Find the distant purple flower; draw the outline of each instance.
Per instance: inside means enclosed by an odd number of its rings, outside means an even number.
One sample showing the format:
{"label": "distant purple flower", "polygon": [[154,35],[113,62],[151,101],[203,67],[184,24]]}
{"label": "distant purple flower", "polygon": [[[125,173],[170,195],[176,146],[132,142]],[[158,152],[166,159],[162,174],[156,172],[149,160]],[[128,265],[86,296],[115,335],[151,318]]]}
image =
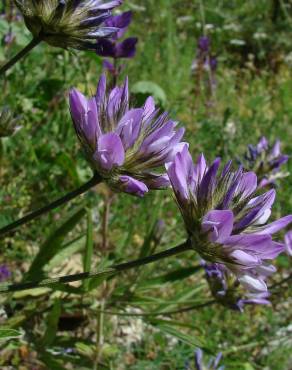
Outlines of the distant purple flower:
{"label": "distant purple flower", "polygon": [[260,293],[251,293],[247,295],[240,291],[239,283],[235,276],[229,272],[229,270],[222,264],[217,263],[209,264],[211,263],[202,262],[202,266],[204,267],[205,271],[206,278],[210,287],[213,296],[217,301],[219,303],[228,308],[235,310],[243,311],[244,305],[249,304],[254,304],[269,305],[270,303],[268,299],[270,294],[268,292]]}
{"label": "distant purple flower", "polygon": [[100,174],[110,187],[117,191],[122,191],[142,197],[150,189],[159,189],[169,186],[169,180],[166,174],[157,172],[161,166],[173,159],[174,155],[180,150],[184,143],[180,143],[184,132],[183,128],[176,130],[176,123],[169,118],[167,113],[160,114],[155,107],[153,98],[149,97],[142,108],[129,108],[129,96],[127,79],[122,87],[115,87],[112,91],[106,92],[106,78],[104,74],[100,79],[95,97],[88,99],[81,93],[74,89],[70,92],[70,109],[76,132],[85,152],[87,158],[91,164],[92,168]]}
{"label": "distant purple flower", "polygon": [[285,243],[285,247],[286,251],[289,256],[292,256],[292,231],[288,231],[285,235],[284,239]]}
{"label": "distant purple flower", "polygon": [[5,281],[11,277],[11,273],[7,266],[5,265],[0,265],[0,280],[1,282]]}
{"label": "distant purple flower", "polygon": [[248,147],[248,151],[245,156],[246,164],[245,162],[247,168],[253,170],[257,174],[259,181],[259,187],[266,187],[264,186],[274,185],[276,180],[283,177],[287,176],[287,173],[282,172],[281,167],[289,160],[289,156],[281,153],[280,147],[281,145],[280,140],[276,140],[276,141],[272,147],[266,138],[262,137],[259,142],[256,146],[250,145]]}
{"label": "distant purple flower", "polygon": [[292,222],[292,215],[281,218],[269,224],[266,224],[271,214],[271,208],[274,202],[276,193],[272,190],[260,195],[256,195],[257,185],[257,175],[252,172],[244,172],[241,167],[234,172],[231,160],[219,171],[221,161],[218,157],[209,167],[203,155],[199,156],[197,163],[194,165],[186,145],[182,151],[177,154],[172,162],[167,165],[167,171],[185,223],[188,234],[194,248],[206,262],[223,264],[230,272],[235,275],[242,285],[252,293],[260,293],[268,291],[264,279],[275,271],[275,267],[267,262],[278,256],[285,248],[283,244],[273,241],[272,235],[284,228]]}
{"label": "distant purple flower", "polygon": [[104,57],[110,57],[115,59],[124,58],[134,58],[136,51],[136,45],[139,40],[135,37],[131,37],[126,39],[121,42],[117,42],[118,39],[122,38],[127,30],[130,23],[132,19],[132,12],[129,11],[117,16],[113,16],[108,19],[104,24],[108,27],[115,27],[120,30],[110,39],[102,39],[98,41],[97,46],[97,55]]}
{"label": "distant purple flower", "polygon": [[201,36],[198,41],[198,48],[200,52],[207,53],[209,52],[210,44],[210,40],[208,36]]}
{"label": "distant purple flower", "polygon": [[5,45],[10,45],[14,42],[15,38],[15,35],[10,31],[4,35],[3,41]]}
{"label": "distant purple flower", "polygon": [[203,362],[203,354],[202,350],[198,348],[195,352],[194,357],[194,368],[190,365],[189,364],[186,368],[186,370],[192,370],[190,369],[199,370],[224,370],[224,366],[222,366],[218,367],[220,362],[222,358],[222,353],[220,353],[214,358],[209,361],[208,365],[205,365]]}

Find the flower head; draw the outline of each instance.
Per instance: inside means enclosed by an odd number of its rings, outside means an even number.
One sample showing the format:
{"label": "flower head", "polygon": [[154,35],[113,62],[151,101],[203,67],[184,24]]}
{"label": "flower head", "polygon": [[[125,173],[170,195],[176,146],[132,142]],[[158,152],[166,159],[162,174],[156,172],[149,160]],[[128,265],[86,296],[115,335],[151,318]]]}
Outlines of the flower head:
{"label": "flower head", "polygon": [[96,39],[108,37],[119,30],[114,27],[110,27],[102,25],[105,20],[111,16],[110,10],[120,5],[123,0],[41,0],[37,1],[31,0],[15,0],[16,4],[23,15],[26,25],[33,35],[35,37],[45,41],[50,45],[65,48],[72,48],[82,50],[96,50]]}
{"label": "flower head", "polygon": [[143,107],[134,109],[129,107],[129,96],[127,79],[122,87],[116,87],[110,91],[106,92],[106,78],[104,74],[100,79],[95,97],[88,99],[78,91],[74,89],[70,92],[70,110],[76,132],[85,152],[86,156],[94,170],[98,172],[111,188],[118,191],[122,191],[136,195],[142,196],[150,189],[159,189],[169,185],[167,174],[156,172],[159,168],[172,159],[175,154],[182,148],[180,141],[184,133],[183,127],[175,131],[176,123],[169,118],[167,113],[159,114],[152,97],[148,98]]}
{"label": "flower head", "polygon": [[274,241],[271,236],[292,222],[292,215],[287,216],[266,225],[271,213],[271,208],[275,199],[275,190],[271,190],[258,196],[257,191],[257,175],[252,172],[244,172],[241,167],[235,171],[232,168],[232,161],[228,162],[220,172],[220,159],[218,158],[208,167],[203,154],[199,157],[195,166],[186,145],[181,152],[177,153],[172,163],[167,164],[167,171],[193,247],[206,262],[223,264],[230,272],[234,274],[243,286],[253,293],[267,292],[265,278],[274,272],[276,268],[266,262],[278,256],[285,249],[283,244]]}
{"label": "flower head", "polygon": [[256,146],[250,145],[248,146],[248,150],[245,156],[246,164],[245,162],[245,167],[252,170],[257,174],[259,181],[259,187],[262,187],[275,184],[276,179],[282,178],[288,175],[286,173],[282,172],[281,167],[289,160],[289,156],[281,153],[281,145],[280,140],[276,140],[276,142],[271,146],[266,138],[262,137]]}
{"label": "flower head", "polygon": [[222,353],[220,353],[214,358],[209,361],[208,365],[205,365],[203,362],[203,354],[202,350],[198,348],[199,349],[196,349],[194,356],[194,367],[191,366],[191,364],[187,365],[186,370],[192,370],[190,369],[199,370],[223,370],[224,368],[224,366],[220,366],[219,368],[219,364],[222,358]]}
{"label": "flower head", "polygon": [[9,108],[5,107],[1,109],[0,110],[0,138],[3,137],[7,137],[11,136],[17,132],[20,128],[21,127],[17,125],[19,118],[14,118]]}
{"label": "flower head", "polygon": [[234,275],[229,273],[228,269],[222,264],[216,263],[207,263],[203,261],[202,266],[204,267],[205,271],[206,278],[210,288],[212,294],[216,301],[224,306],[229,308],[235,310],[243,311],[244,306],[247,304],[254,304],[269,305],[270,303],[268,299],[270,295],[268,292],[260,293],[252,293],[246,294],[240,290],[239,282]]}
{"label": "flower head", "polygon": [[123,37],[129,26],[132,20],[132,12],[128,11],[130,12],[125,12],[120,15],[110,17],[110,18],[105,21],[105,25],[109,27],[114,27],[120,30],[110,39],[102,39],[98,41],[97,46],[97,54],[103,57],[110,57],[115,59],[126,58],[134,58],[136,51],[136,45],[139,40],[135,37],[126,38],[126,39],[120,42],[116,41]]}

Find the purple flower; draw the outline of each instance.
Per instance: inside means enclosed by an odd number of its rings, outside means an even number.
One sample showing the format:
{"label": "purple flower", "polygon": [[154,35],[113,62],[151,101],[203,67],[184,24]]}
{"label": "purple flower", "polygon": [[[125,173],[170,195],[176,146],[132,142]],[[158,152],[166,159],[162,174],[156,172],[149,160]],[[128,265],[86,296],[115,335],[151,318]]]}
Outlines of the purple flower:
{"label": "purple flower", "polygon": [[[209,361],[208,365],[205,365],[203,362],[203,353],[201,349],[199,348],[197,349],[196,350],[194,356],[194,369],[197,370],[224,370],[224,366],[222,366],[218,367],[220,362],[222,358],[222,353],[220,353],[214,358]],[[187,366],[186,370],[189,370],[193,368],[189,366]]]}
{"label": "purple flower", "polygon": [[206,278],[213,296],[217,301],[219,303],[228,308],[235,310],[243,311],[244,305],[249,304],[259,304],[266,305],[270,304],[268,299],[270,294],[268,292],[260,293],[255,293],[245,294],[240,290],[239,283],[235,276],[229,272],[229,271],[223,264],[215,263],[207,263],[203,260],[202,265],[204,267],[205,271]]}
{"label": "purple flower", "polygon": [[86,156],[94,170],[98,172],[113,190],[122,191],[142,197],[150,189],[159,189],[169,186],[169,180],[166,174],[156,171],[167,162],[173,159],[174,155],[182,148],[183,143],[180,142],[184,133],[184,128],[176,129],[176,123],[169,118],[167,113],[160,114],[155,107],[153,98],[149,97],[142,108],[129,108],[129,96],[127,79],[122,87],[116,87],[110,91],[106,92],[106,78],[104,74],[100,79],[97,90],[96,96],[88,99],[81,93],[74,89],[70,92],[70,110],[76,132],[85,152]]}
{"label": "purple flower", "polygon": [[2,282],[10,278],[11,277],[11,273],[10,271],[6,265],[0,265],[0,281]]}
{"label": "purple flower", "polygon": [[210,41],[209,37],[205,36],[201,36],[200,38],[199,36],[198,44],[198,48],[200,52],[207,53],[209,52],[210,45]]}
{"label": "purple flower", "polygon": [[288,175],[288,174],[281,171],[281,167],[288,161],[289,157],[290,156],[282,154],[280,149],[281,145],[280,140],[276,140],[276,142],[271,146],[266,138],[262,137],[259,142],[256,146],[250,145],[248,147],[248,151],[245,156],[245,167],[256,172],[259,182],[259,187],[262,188],[266,186],[274,185],[276,180],[284,177]]}
{"label": "purple flower", "polygon": [[102,38],[109,37],[120,30],[116,27],[111,27],[102,24],[111,16],[111,10],[116,7],[122,4],[123,0],[86,0],[82,1],[78,0],[74,1],[56,0],[41,0],[37,1],[31,0],[15,0],[16,4],[23,15],[26,25],[34,37],[40,38],[44,41],[53,46],[64,48],[72,48],[80,50],[96,50],[96,40]]}
{"label": "purple flower", "polygon": [[257,187],[257,175],[252,172],[244,172],[241,167],[234,172],[231,160],[219,171],[221,161],[218,157],[209,167],[203,155],[199,157],[195,166],[186,145],[166,167],[176,197],[193,247],[203,259],[209,262],[223,264],[239,281],[242,285],[252,293],[260,293],[268,291],[264,279],[275,272],[275,268],[267,262],[277,257],[285,249],[284,244],[275,242],[271,236],[292,222],[292,214],[267,224],[275,198],[275,189],[259,195],[256,193]]}
{"label": "purple flower", "polygon": [[15,38],[15,35],[11,32],[13,31],[10,31],[4,35],[3,40],[4,44],[6,45],[10,45],[14,42]]}
{"label": "purple flower", "polygon": [[139,40],[135,37],[131,37],[126,39],[121,42],[117,42],[117,40],[122,38],[127,30],[132,20],[132,12],[126,12],[117,16],[113,16],[106,20],[105,25],[108,27],[114,27],[120,30],[109,40],[107,39],[102,39],[98,41],[96,50],[98,55],[104,57],[110,57],[115,59],[126,58],[133,58],[136,53],[136,45]]}

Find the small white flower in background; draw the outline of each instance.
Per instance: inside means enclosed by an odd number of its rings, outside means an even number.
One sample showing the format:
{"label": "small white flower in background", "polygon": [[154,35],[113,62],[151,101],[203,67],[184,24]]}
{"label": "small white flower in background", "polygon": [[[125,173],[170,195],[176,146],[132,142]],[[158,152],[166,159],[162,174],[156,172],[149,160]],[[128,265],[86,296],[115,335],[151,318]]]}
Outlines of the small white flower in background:
{"label": "small white flower in background", "polygon": [[241,30],[241,26],[239,24],[233,23],[229,23],[231,24],[227,24],[223,26],[223,29],[227,31],[231,31],[238,32]]}
{"label": "small white flower in background", "polygon": [[[126,347],[131,347],[131,345],[142,341],[144,334],[146,330],[147,326],[143,321],[141,317],[137,316],[128,317],[118,317],[115,321],[116,328],[118,340],[118,342]],[[130,314],[139,314],[143,312],[139,309],[131,308],[126,308],[126,312]]]}
{"label": "small white flower in background", "polygon": [[230,39],[230,44],[232,45],[241,46],[245,45],[245,41],[240,39],[232,39],[231,41]]}
{"label": "small white flower in background", "polygon": [[228,121],[224,129],[225,134],[232,138],[233,137],[236,135],[236,126],[235,122],[231,121]]}
{"label": "small white flower in background", "polygon": [[253,36],[254,39],[257,40],[263,40],[267,38],[267,34],[263,32],[256,32]]}
{"label": "small white flower in background", "polygon": [[284,62],[290,67],[292,67],[292,52],[288,53],[284,58]]}

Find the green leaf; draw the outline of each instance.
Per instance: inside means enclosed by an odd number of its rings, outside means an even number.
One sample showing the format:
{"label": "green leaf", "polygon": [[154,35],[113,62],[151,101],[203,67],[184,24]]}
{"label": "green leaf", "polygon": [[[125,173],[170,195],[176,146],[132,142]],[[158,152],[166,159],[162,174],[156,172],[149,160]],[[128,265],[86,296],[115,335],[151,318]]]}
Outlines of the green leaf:
{"label": "green leaf", "polygon": [[0,328],[0,340],[7,340],[15,338],[20,338],[22,335],[23,334],[19,331],[14,329],[4,328]]}
{"label": "green leaf", "polygon": [[139,101],[139,95],[141,96],[141,100],[146,99],[144,98],[149,96],[149,95],[153,96],[157,104],[164,106],[166,105],[167,99],[166,95],[164,91],[159,85],[154,82],[150,81],[139,81],[133,85],[131,91],[132,93],[137,95]]}
{"label": "green leaf", "polygon": [[152,321],[152,325],[156,326],[160,330],[163,332],[168,334],[193,347],[204,347],[203,341],[199,338],[182,332],[175,328],[175,326],[179,325],[177,323],[173,323],[160,320],[160,322],[158,321]]}
{"label": "green leaf", "polygon": [[43,338],[43,345],[44,347],[52,345],[56,336],[57,331],[58,327],[58,323],[61,312],[61,302],[58,298],[57,300],[55,300],[54,304],[50,312],[47,317],[46,324],[46,331]]}
{"label": "green leaf", "polygon": [[[86,240],[85,251],[83,261],[83,266],[84,272],[89,272],[91,268],[91,262],[93,254],[93,227],[92,214],[91,210],[87,210],[87,231]],[[83,287],[85,291],[87,291],[89,287],[90,282],[88,279],[83,281]]]}
{"label": "green leaf", "polygon": [[33,261],[29,270],[26,277],[26,280],[38,280],[43,276],[43,272],[44,266],[48,264],[50,260],[62,250],[62,244],[65,238],[68,234],[85,215],[86,212],[84,208],[79,209],[69,216],[49,237],[41,247],[40,250]]}

